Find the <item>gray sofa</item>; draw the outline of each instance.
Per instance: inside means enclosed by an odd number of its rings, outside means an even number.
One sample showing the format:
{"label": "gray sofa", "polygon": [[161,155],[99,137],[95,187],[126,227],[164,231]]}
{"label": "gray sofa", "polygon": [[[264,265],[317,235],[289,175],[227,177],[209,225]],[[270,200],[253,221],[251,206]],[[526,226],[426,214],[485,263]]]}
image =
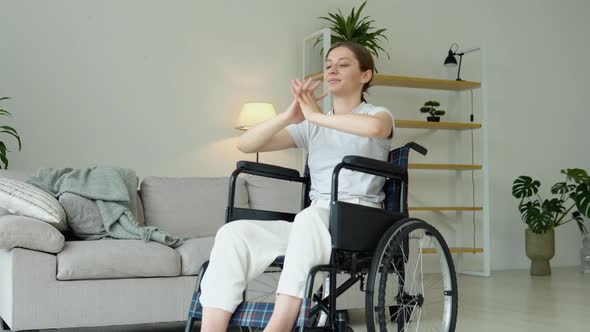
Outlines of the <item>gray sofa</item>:
{"label": "gray sofa", "polygon": [[[182,178],[147,177],[142,181],[138,192],[143,208],[145,224],[158,227],[172,234],[191,237],[183,245],[175,249],[153,242],[107,239],[92,241],[67,241],[59,253],[49,253],[24,248],[0,249],[0,316],[13,331],[29,330],[185,321],[195,284],[198,270],[202,263],[208,259],[217,229],[223,225],[228,189],[228,178],[206,178],[202,177]],[[236,194],[236,206],[292,212],[299,211],[301,187],[297,184],[246,175],[238,179]],[[341,308],[363,308],[364,296],[354,287],[338,301]],[[0,176],[21,180],[32,174],[0,170]],[[6,213],[0,210],[0,223]]]}

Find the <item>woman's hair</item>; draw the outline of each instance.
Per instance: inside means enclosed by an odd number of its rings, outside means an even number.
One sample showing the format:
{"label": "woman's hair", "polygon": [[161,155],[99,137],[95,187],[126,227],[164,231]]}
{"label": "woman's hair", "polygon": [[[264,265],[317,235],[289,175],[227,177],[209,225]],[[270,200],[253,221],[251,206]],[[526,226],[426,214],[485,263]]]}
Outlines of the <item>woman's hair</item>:
{"label": "woman's hair", "polygon": [[[361,71],[371,70],[374,75],[375,69],[374,60],[369,51],[363,46],[355,42],[347,41],[339,42],[332,45],[328,51],[326,57],[329,55],[332,50],[338,47],[345,47],[351,51],[355,56],[359,64],[359,67]],[[370,86],[373,76],[369,81],[364,84],[361,93],[361,101],[366,102],[364,94]]]}

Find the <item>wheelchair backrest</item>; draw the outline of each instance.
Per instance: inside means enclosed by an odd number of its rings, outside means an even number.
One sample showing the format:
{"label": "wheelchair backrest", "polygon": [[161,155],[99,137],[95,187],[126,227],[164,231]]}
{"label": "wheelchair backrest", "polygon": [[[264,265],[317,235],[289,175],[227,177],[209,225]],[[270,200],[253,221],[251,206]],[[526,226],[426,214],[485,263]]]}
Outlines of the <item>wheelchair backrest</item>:
{"label": "wheelchair backrest", "polygon": [[400,182],[393,179],[386,179],[383,189],[385,194],[384,205],[384,210],[391,212],[398,212],[402,211],[400,205],[403,204],[403,210],[407,215],[408,207],[407,201],[408,193],[408,172],[407,172],[410,147],[408,145],[390,151],[388,158],[388,162],[401,167],[406,171],[403,176],[403,180],[405,183],[405,190],[402,190]]}
{"label": "wheelchair backrest", "polygon": [[[414,142],[410,142],[403,146],[390,151],[388,158],[388,162],[394,165],[401,167],[406,171],[402,179],[405,184],[403,185],[398,181],[394,179],[387,179],[383,187],[383,190],[385,194],[384,205],[384,210],[391,212],[401,212],[402,203],[404,213],[408,214],[408,204],[407,200],[408,196],[408,163],[410,150],[413,149],[426,156],[427,151],[425,148]],[[310,170],[306,161],[304,172],[304,177],[310,179]],[[309,189],[311,186],[311,179],[310,182]]]}

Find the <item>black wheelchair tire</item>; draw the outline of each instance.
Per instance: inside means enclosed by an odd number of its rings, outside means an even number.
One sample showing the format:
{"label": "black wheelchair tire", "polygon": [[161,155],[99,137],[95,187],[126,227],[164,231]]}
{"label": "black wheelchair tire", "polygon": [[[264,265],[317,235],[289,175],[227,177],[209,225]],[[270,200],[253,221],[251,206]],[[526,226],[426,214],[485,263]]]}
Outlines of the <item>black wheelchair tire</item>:
{"label": "black wheelchair tire", "polygon": [[[456,273],[452,258],[451,253],[443,237],[434,227],[422,220],[414,218],[408,218],[399,221],[389,228],[379,241],[374,253],[371,264],[367,280],[367,284],[365,298],[365,312],[367,328],[368,332],[378,331],[375,325],[374,313],[375,309],[374,304],[374,296],[379,296],[375,288],[379,284],[380,272],[379,264],[384,253],[392,241],[398,241],[406,237],[411,232],[418,229],[422,229],[427,231],[434,236],[439,243],[441,247],[446,260],[450,276],[451,290],[450,295],[452,298],[451,303],[449,328],[446,332],[454,332],[456,327],[458,303],[458,297]],[[383,290],[379,289],[379,292]]]}

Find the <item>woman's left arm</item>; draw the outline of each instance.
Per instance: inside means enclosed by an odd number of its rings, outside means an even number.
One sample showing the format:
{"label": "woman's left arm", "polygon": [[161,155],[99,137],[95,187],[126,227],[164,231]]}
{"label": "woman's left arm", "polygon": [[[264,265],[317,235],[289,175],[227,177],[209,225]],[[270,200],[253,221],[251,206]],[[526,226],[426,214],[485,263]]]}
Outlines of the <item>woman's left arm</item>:
{"label": "woman's left arm", "polygon": [[384,138],[388,137],[392,134],[393,124],[392,117],[384,112],[380,112],[373,115],[363,114],[350,114],[328,115],[324,114],[320,109],[313,95],[313,92],[308,89],[311,79],[304,84],[297,82],[293,82],[292,92],[293,96],[297,99],[306,120],[319,126],[325,127],[361,136],[375,138]]}
{"label": "woman's left arm", "polygon": [[327,115],[318,110],[318,112],[310,112],[305,116],[307,120],[319,126],[325,127],[361,136],[375,138],[385,138],[390,136],[393,126],[392,117],[384,112],[379,112],[374,115],[360,114]]}

